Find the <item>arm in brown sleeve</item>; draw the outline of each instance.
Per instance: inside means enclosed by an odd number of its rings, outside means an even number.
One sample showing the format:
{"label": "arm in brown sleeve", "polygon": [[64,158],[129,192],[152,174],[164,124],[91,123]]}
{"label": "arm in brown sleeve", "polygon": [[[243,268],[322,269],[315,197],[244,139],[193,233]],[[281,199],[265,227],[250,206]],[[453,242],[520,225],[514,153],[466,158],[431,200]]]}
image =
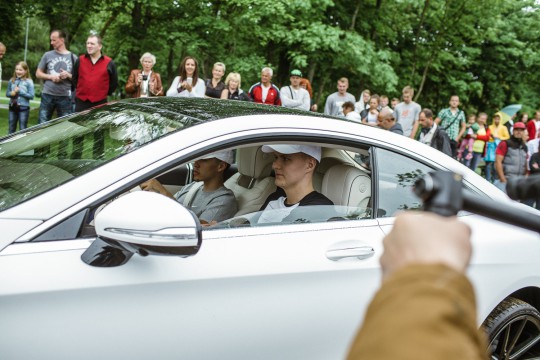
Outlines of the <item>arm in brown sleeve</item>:
{"label": "arm in brown sleeve", "polygon": [[434,359],[452,360],[471,359],[487,359],[487,346],[483,334],[477,329],[476,318],[475,298],[472,286],[464,275],[443,265],[410,265],[387,278],[374,298],[368,309],[362,326],[350,350],[348,359],[376,359],[380,360],[409,359],[413,360]]}
{"label": "arm in brown sleeve", "polygon": [[138,87],[136,81],[139,72],[140,71],[136,69],[131,71],[130,75],[127,82],[126,81],[125,89],[126,93],[130,95],[130,97],[135,97],[137,90],[138,92]]}

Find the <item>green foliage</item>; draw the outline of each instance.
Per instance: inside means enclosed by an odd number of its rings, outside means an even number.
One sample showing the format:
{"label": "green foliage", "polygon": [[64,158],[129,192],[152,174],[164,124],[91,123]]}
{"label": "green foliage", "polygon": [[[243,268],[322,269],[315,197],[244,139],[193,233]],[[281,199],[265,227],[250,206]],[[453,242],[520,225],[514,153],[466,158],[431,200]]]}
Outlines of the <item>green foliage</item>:
{"label": "green foliage", "polygon": [[410,85],[416,90],[416,101],[437,111],[447,106],[449,96],[459,94],[466,112],[485,111],[491,113],[510,103],[522,103],[529,111],[540,107],[540,73],[536,69],[540,56],[536,50],[540,44],[540,4],[534,0],[373,0],[367,1],[333,0],[212,0],[204,2],[181,0],[76,0],[63,4],[50,0],[24,0],[0,5],[0,39],[9,47],[4,62],[4,78],[8,77],[14,65],[24,54],[25,17],[31,13],[28,62],[34,69],[44,51],[49,49],[48,32],[55,27],[68,31],[71,40],[70,49],[76,53],[84,53],[87,33],[94,29],[103,35],[105,53],[114,59],[118,67],[121,86],[125,83],[131,69],[139,66],[140,54],[149,51],[158,57],[155,71],[160,72],[166,86],[177,74],[177,68],[184,55],[193,55],[199,60],[201,77],[210,77],[213,63],[222,60],[227,66],[227,71],[240,72],[244,89],[259,80],[262,66],[271,66],[275,69],[274,82],[279,86],[288,83],[288,74],[291,68],[300,68],[312,82],[317,100],[321,106],[327,95],[335,91],[336,80],[344,76],[350,79],[350,92],[357,96],[367,87],[376,93],[398,97],[403,86]]}

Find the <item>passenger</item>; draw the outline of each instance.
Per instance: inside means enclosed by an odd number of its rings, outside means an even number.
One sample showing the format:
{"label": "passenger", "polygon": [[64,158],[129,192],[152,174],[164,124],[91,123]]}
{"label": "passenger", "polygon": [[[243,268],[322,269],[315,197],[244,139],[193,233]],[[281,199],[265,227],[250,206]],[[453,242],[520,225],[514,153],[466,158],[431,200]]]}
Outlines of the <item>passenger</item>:
{"label": "passenger", "polygon": [[176,200],[195,213],[202,225],[212,225],[216,223],[233,217],[238,209],[237,203],[234,194],[231,190],[224,187],[224,174],[233,162],[233,152],[228,150],[226,151],[221,151],[210,154],[195,161],[194,166],[193,174],[196,181],[183,187],[180,191],[173,195],[156,179],[152,179],[141,184],[142,190],[157,192]]}
{"label": "passenger", "polygon": [[262,147],[262,151],[266,153],[274,153],[275,158],[272,167],[275,172],[275,184],[278,188],[274,193],[270,194],[261,208],[263,212],[258,220],[258,223],[277,222],[284,220],[294,209],[300,206],[319,205],[333,205],[332,201],[322,194],[314,190],[313,183],[313,174],[321,158],[321,146],[280,144],[278,145],[266,145]]}

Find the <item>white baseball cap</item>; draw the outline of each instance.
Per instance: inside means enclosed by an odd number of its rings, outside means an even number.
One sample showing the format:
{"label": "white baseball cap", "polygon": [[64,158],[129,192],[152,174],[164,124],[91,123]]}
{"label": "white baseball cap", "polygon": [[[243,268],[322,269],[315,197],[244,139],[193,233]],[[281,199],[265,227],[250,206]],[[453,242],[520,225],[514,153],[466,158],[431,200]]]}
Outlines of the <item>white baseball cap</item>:
{"label": "white baseball cap", "polygon": [[224,151],[219,151],[212,153],[209,154],[199,158],[200,159],[207,159],[216,158],[229,164],[230,165],[234,163],[234,159],[233,152],[230,150],[222,150]]}
{"label": "white baseball cap", "polygon": [[262,146],[262,151],[266,153],[274,152],[275,151],[284,154],[304,153],[308,155],[320,162],[321,156],[321,146],[302,145],[282,144],[277,144],[275,145],[266,145]]}

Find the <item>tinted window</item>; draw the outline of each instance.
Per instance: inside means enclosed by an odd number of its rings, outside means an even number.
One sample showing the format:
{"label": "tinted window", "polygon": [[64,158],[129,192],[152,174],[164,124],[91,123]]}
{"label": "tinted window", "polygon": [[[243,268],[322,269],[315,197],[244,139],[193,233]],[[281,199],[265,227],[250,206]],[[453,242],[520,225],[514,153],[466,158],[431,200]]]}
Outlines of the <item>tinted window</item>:
{"label": "tinted window", "polygon": [[396,212],[402,210],[418,209],[422,206],[421,201],[413,192],[413,186],[416,180],[434,169],[405,156],[382,149],[377,149],[377,161],[378,183],[377,189],[378,193],[378,207],[379,205],[378,217],[388,217],[395,216]]}

